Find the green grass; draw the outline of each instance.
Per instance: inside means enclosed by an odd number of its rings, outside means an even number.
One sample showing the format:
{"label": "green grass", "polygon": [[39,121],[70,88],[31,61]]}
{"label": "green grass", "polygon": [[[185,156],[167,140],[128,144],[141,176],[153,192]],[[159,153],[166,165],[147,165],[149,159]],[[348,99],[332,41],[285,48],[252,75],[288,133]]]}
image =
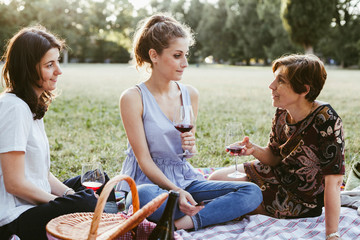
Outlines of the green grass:
{"label": "green grass", "polygon": [[[129,65],[110,65],[70,64],[63,67],[63,76],[59,79],[58,88],[61,92],[52,104],[45,117],[45,124],[51,147],[52,172],[62,180],[80,173],[81,163],[93,160],[97,160],[102,163],[106,172],[112,177],[119,173],[124,159],[127,141],[119,113],[118,105],[120,94],[126,89],[146,79],[147,74],[138,72],[135,68]],[[227,122],[239,121],[243,123],[246,134],[250,136],[251,140],[261,145],[267,144],[272,118],[275,110],[272,106],[270,92],[268,86],[273,77],[270,67],[242,67],[215,65],[209,66],[203,65],[198,68],[191,66],[186,70],[182,82],[196,87],[200,93],[200,100],[199,113],[197,121],[197,146],[199,154],[189,160],[194,167],[223,166],[233,164],[233,160],[226,155],[224,149],[224,127]],[[341,117],[344,123],[346,143],[346,154],[347,172],[360,149],[359,128],[359,112],[360,71],[328,68],[328,79],[322,92],[318,99],[330,103]],[[252,157],[242,157],[241,161],[250,161]]]}

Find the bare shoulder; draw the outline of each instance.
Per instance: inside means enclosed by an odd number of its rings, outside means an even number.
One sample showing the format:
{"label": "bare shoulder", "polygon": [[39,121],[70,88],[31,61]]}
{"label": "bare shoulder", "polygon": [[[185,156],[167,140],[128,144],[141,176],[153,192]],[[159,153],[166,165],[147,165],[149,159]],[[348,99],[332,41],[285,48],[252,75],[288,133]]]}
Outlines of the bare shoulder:
{"label": "bare shoulder", "polygon": [[195,115],[197,115],[198,109],[199,94],[198,90],[194,87],[190,85],[185,85],[189,93],[189,94]]}
{"label": "bare shoulder", "polygon": [[190,85],[185,85],[188,91],[190,96],[192,97],[190,98],[196,97],[196,99],[199,95],[199,91],[194,87]]}
{"label": "bare shoulder", "polygon": [[141,95],[138,88],[136,87],[126,89],[121,95],[120,98],[120,102],[132,102],[136,101],[141,100]]}
{"label": "bare shoulder", "polygon": [[120,110],[122,117],[124,117],[124,114],[130,116],[128,115],[135,114],[142,114],[142,100],[140,91],[137,87],[133,87],[124,91],[121,95],[119,104]]}

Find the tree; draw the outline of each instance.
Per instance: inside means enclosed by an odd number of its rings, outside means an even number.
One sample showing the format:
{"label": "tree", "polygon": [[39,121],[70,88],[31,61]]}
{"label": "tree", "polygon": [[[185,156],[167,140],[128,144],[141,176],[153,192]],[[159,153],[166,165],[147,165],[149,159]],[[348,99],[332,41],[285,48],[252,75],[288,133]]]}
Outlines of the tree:
{"label": "tree", "polygon": [[234,43],[235,39],[232,33],[225,29],[225,23],[227,19],[226,0],[219,0],[216,6],[205,2],[202,17],[196,29],[197,37],[198,42],[202,45],[202,47],[200,55],[204,58],[211,55],[213,56],[215,60],[219,62],[228,60],[230,56],[229,55],[229,47]]}
{"label": "tree", "polygon": [[12,37],[15,32],[19,30],[20,23],[19,20],[19,15],[17,10],[19,5],[17,2],[10,2],[8,6],[4,3],[0,2],[0,27],[1,25],[0,32],[0,57],[4,54],[7,41]]}
{"label": "tree", "polygon": [[288,34],[284,28],[280,16],[281,0],[260,0],[257,6],[257,10],[259,17],[262,21],[262,27],[268,30],[271,36],[264,43],[264,50],[266,55],[268,59],[273,60],[285,54],[287,54],[301,51],[301,48],[296,46],[291,42]]}
{"label": "tree", "polygon": [[[128,54],[123,51],[131,46],[128,34],[131,30],[133,8],[128,0],[81,1],[71,0],[60,0],[56,1],[42,0],[12,0],[8,4],[0,3],[0,22],[3,27],[0,30],[1,35],[0,38],[2,42],[13,35],[16,31],[22,27],[33,25],[40,24],[65,39],[69,50],[69,57],[81,61],[97,61],[101,62],[107,59],[113,59],[124,62]],[[104,54],[98,54],[101,49],[97,51],[96,47],[101,48],[105,46]],[[117,48],[120,56],[114,56],[114,53]],[[100,55],[104,59],[97,59]]]}
{"label": "tree", "polygon": [[249,65],[252,58],[259,59],[266,59],[265,50],[264,46],[269,44],[274,40],[270,34],[269,30],[262,19],[260,19],[257,10],[258,1],[248,0],[232,0],[226,2],[227,4],[228,18],[226,24],[227,30],[232,32],[236,38],[236,42],[231,46],[231,58],[232,62],[245,60],[246,64]]}
{"label": "tree", "polygon": [[286,29],[290,36],[292,41],[304,47],[306,53],[313,53],[313,48],[316,44],[322,37],[328,33],[335,9],[337,0],[315,0],[317,1],[309,0],[282,0],[282,4],[281,15],[285,29]]}
{"label": "tree", "polygon": [[185,23],[189,25],[193,31],[195,36],[195,44],[190,50],[189,62],[194,63],[199,63],[202,59],[201,60],[201,55],[202,43],[197,39],[198,37],[197,33],[194,31],[198,28],[200,21],[203,17],[207,17],[207,14],[203,15],[204,4],[199,1],[201,0],[192,0],[188,9],[185,13],[184,19],[185,17]]}
{"label": "tree", "polygon": [[360,64],[360,50],[359,46],[360,40],[360,14],[359,10],[360,4],[360,0],[355,1],[349,0],[339,0],[336,9],[334,12],[333,21],[331,25],[330,31],[328,35],[323,37],[318,46],[322,53],[325,58],[334,60],[343,67],[347,67],[353,65]]}

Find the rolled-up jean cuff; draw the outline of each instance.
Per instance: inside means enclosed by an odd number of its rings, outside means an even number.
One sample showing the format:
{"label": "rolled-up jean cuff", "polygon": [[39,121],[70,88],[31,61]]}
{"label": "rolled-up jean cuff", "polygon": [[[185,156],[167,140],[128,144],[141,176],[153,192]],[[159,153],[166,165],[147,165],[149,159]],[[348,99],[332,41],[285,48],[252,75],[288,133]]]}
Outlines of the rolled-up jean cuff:
{"label": "rolled-up jean cuff", "polygon": [[196,215],[192,216],[191,217],[191,218],[193,222],[194,228],[195,231],[202,228],[202,225],[200,217],[198,213]]}

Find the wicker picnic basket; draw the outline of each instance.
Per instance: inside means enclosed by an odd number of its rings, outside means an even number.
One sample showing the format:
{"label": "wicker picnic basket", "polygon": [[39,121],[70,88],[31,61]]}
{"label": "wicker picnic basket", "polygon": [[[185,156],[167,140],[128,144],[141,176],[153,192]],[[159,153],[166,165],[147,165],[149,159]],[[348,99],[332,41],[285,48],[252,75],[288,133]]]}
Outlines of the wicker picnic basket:
{"label": "wicker picnic basket", "polygon": [[[46,228],[48,239],[81,240],[105,239],[110,240],[122,235],[133,229],[139,224],[148,216],[161,206],[168,196],[168,193],[164,193],[151,201],[141,209],[139,209],[139,200],[135,182],[131,177],[124,175],[119,175],[109,180],[103,189],[96,206],[94,213],[89,212],[75,213],[63,215],[49,221]],[[112,214],[102,213],[107,199],[111,191],[117,183],[122,180],[126,180],[130,187],[132,194],[133,214],[129,219],[120,214]]]}

